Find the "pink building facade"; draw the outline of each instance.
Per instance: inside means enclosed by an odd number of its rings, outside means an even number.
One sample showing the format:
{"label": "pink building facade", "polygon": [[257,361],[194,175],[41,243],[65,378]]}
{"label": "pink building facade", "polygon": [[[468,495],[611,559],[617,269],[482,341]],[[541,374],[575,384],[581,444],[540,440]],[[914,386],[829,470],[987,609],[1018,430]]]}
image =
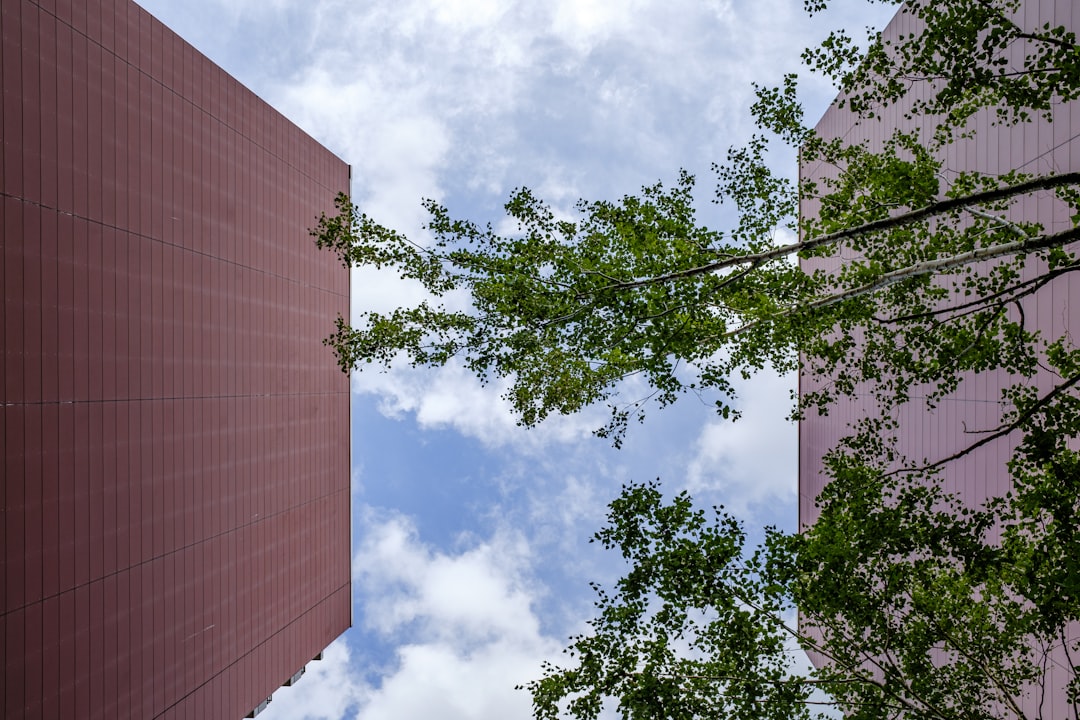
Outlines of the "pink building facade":
{"label": "pink building facade", "polygon": [[[950,146],[944,159],[944,181],[962,170],[993,174],[1014,170],[1038,175],[1080,171],[1080,102],[1055,106],[1051,120],[1041,119],[1011,127],[994,126],[992,112],[983,111],[974,118],[975,134]],[[929,411],[917,397],[901,409],[899,416],[899,451],[908,458],[933,461],[948,457],[981,436],[971,434],[999,427],[1002,416],[1001,390],[1016,381],[1003,371],[966,376],[956,391]],[[803,528],[813,523],[819,513],[813,503],[827,481],[822,472],[821,457],[848,433],[849,425],[877,409],[869,393],[839,402],[826,418],[810,412],[799,428],[799,519]],[[1006,466],[1018,438],[1007,435],[944,467],[940,478],[945,488],[974,506],[1009,489],[1011,480]],[[1080,284],[1068,273],[1022,301],[1028,327],[1037,327],[1046,337],[1080,336]],[[886,108],[880,121],[856,121],[852,114],[833,104],[816,128],[824,138],[842,137],[853,143],[864,142],[879,149],[895,128],[929,131],[904,115],[905,105]],[[1063,26],[1074,31],[1080,30],[1080,9],[1075,3],[1046,0],[1025,1],[1017,19],[1022,27]],[[1026,199],[1014,211],[1013,220],[1038,220],[1049,234],[1073,227],[1069,210],[1047,193]],[[1045,717],[1071,716],[1073,708],[1065,703],[1062,678],[1043,711]],[[900,12],[883,32],[887,40],[919,31],[911,16]],[[829,170],[819,165],[807,164],[800,169],[804,179],[820,178]],[[799,212],[805,217],[816,214],[817,203],[805,201]],[[1053,387],[1053,378],[1044,374],[1034,380],[1044,391]],[[800,379],[802,392],[813,388],[813,380],[806,376]],[[842,263],[842,256],[824,262]],[[1032,265],[1027,271],[1034,274],[1040,269]]]}
{"label": "pink building facade", "polygon": [[[964,170],[992,174],[1013,170],[1034,174],[1057,174],[1080,170],[1080,103],[1068,103],[1054,108],[1051,121],[1040,119],[1012,127],[994,126],[991,111],[981,112],[974,120],[976,131],[972,138],[959,140],[949,147],[943,170],[944,180]],[[901,417],[901,451],[912,458],[944,458],[970,443],[970,432],[998,426],[1001,415],[1000,390],[1014,381],[1004,373],[988,373],[966,378],[957,391],[932,412],[914,399]],[[811,414],[800,425],[800,520],[805,526],[815,519],[814,500],[822,489],[821,456],[846,434],[847,426],[873,409],[874,405],[853,401],[841,403],[827,418]],[[1005,465],[1015,441],[1005,438],[950,466],[944,478],[950,489],[977,503],[986,497],[1001,494],[1010,485]],[[1080,285],[1066,275],[1025,301],[1025,316],[1049,338],[1070,334],[1080,338]],[[826,112],[816,129],[824,138],[842,137],[854,143],[867,141],[871,147],[880,147],[896,127],[918,130],[917,121],[904,118],[904,106],[886,107],[881,121],[858,121],[848,112],[834,105]],[[1047,193],[1024,202],[1013,219],[1039,221],[1048,233],[1072,228],[1069,209]],[[1023,9],[1025,25],[1061,24],[1072,30],[1080,30],[1080,9],[1074,11],[1072,4],[1041,0],[1029,0]],[[899,13],[884,31],[886,38],[894,38],[917,30],[910,15]],[[828,171],[819,165],[802,166],[801,177],[813,180]],[[813,216],[817,204],[804,200],[800,215]],[[803,377],[803,389],[810,389],[808,378]]]}
{"label": "pink building facade", "polygon": [[349,387],[322,342],[337,314],[348,315],[349,276],[333,255],[317,251],[306,231],[349,183],[348,166],[129,0],[2,0],[2,147],[0,183],[0,344],[0,475],[0,641],[4,670],[0,685],[0,716],[7,718],[242,718],[314,658],[351,624]]}

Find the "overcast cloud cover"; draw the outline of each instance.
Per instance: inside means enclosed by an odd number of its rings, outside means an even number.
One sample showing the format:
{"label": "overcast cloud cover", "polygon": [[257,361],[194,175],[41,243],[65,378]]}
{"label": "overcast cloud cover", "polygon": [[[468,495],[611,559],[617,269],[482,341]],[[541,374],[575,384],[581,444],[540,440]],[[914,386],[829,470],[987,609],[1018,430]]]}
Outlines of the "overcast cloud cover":
{"label": "overcast cloud cover", "polygon": [[[374,218],[423,241],[421,197],[437,198],[458,215],[493,221],[511,189],[525,184],[565,211],[580,197],[614,198],[659,180],[672,182],[681,166],[698,175],[703,198],[711,194],[710,163],[748,137],[751,82],[770,83],[798,67],[797,51],[834,24],[881,27],[894,9],[843,1],[845,14],[808,22],[799,0],[138,0],[143,6],[353,166],[353,198]],[[277,690],[264,718],[500,720],[530,717],[529,697],[512,686],[538,676],[541,659],[557,659],[567,636],[582,629],[592,607],[588,580],[612,580],[620,566],[586,543],[622,482],[662,477],[667,490],[689,489],[705,503],[724,503],[753,526],[795,524],[795,428],[784,422],[792,379],[763,374],[743,388],[744,420],[725,424],[692,399],[651,417],[618,452],[590,435],[604,415],[558,418],[534,432],[518,429],[494,387],[481,387],[457,367],[435,372],[407,371],[354,376],[354,567],[356,624],[295,687]],[[420,296],[416,288],[374,273],[355,274],[354,309],[390,308]],[[811,118],[823,110],[833,91],[815,84]],[[722,213],[705,204],[705,216],[722,223]],[[793,156],[776,159],[793,174]]]}

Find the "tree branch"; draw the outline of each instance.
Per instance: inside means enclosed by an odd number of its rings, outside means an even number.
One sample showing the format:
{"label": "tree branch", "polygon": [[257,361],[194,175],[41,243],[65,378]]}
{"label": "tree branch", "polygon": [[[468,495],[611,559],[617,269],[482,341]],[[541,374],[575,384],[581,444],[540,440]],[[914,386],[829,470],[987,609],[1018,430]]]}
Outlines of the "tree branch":
{"label": "tree branch", "polygon": [[775,314],[754,320],[724,334],[724,338],[736,336],[764,323],[803,312],[821,309],[845,300],[853,299],[883,289],[891,285],[913,277],[949,270],[966,264],[993,259],[1005,255],[1063,245],[1071,241],[1080,239],[1080,226],[1059,233],[983,248],[978,248],[961,254],[917,264],[885,273],[872,282],[813,301],[803,305],[794,306]]}
{"label": "tree branch", "polygon": [[982,446],[1011,433],[1030,419],[1043,407],[1049,403],[1055,398],[1080,382],[1080,374],[1076,374],[1037,400],[1035,404],[1012,422],[1002,426],[990,435],[951,455],[929,464],[918,467],[901,468],[885,473],[885,477],[912,472],[922,472],[941,466],[965,456]]}
{"label": "tree branch", "polygon": [[791,310],[784,314],[791,314],[798,311],[819,309],[846,300],[855,298],[884,288],[909,278],[946,271],[975,262],[988,260],[1003,256],[1063,245],[1080,238],[1080,226],[1060,232],[1033,238],[976,249],[956,255],[920,263],[885,273],[875,280],[862,286],[829,296]]}
{"label": "tree branch", "polygon": [[873,318],[880,324],[898,324],[945,314],[949,314],[948,321],[979,311],[979,306],[986,305],[999,298],[1010,295],[996,305],[1003,306],[1034,293],[1057,277],[1066,273],[1080,270],[1080,262],[1074,262],[1055,269],[1037,277],[1017,283],[996,292],[965,303],[950,305],[924,312],[905,315],[893,318]]}
{"label": "tree branch", "polygon": [[1072,172],[1059,175],[1045,176],[1008,186],[975,193],[959,198],[949,198],[906,213],[767,250],[759,253],[730,257],[708,264],[647,278],[617,283],[601,288],[597,291],[624,290],[683,279],[743,265],[750,265],[752,269],[772,260],[866,234],[896,228],[940,214],[967,207],[1001,200],[1027,193],[1080,183],[1080,172]]}
{"label": "tree branch", "polygon": [[936,617],[918,608],[915,603],[914,599],[908,590],[907,596],[911,603],[912,610],[933,624],[949,646],[956,652],[967,660],[973,668],[978,668],[1000,693],[1000,698],[1013,712],[1019,720],[1024,720],[1024,713],[1017,703],[1015,698],[1007,689],[1003,681],[991,670],[993,664],[983,659],[975,657],[944,628]]}

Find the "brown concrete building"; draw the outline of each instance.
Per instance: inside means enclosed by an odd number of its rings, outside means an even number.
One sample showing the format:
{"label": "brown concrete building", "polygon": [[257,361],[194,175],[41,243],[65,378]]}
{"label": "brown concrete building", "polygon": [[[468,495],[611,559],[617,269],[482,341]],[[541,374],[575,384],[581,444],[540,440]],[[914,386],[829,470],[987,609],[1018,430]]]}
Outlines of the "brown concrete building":
{"label": "brown concrete building", "polygon": [[129,0],[2,0],[2,147],[0,183],[0,363],[0,543],[0,642],[4,667],[0,688],[0,716],[7,718],[242,718],[319,653],[351,623],[348,383],[321,342],[338,314],[348,314],[348,276],[331,254],[317,251],[306,231],[349,182],[349,167]]}

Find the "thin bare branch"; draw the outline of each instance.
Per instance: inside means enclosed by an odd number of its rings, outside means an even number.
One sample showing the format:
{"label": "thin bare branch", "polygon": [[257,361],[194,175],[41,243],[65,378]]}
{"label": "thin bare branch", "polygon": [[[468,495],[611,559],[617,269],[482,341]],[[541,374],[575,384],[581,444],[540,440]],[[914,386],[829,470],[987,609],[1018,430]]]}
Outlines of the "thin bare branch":
{"label": "thin bare branch", "polygon": [[942,466],[967,455],[979,448],[999,438],[1006,436],[1021,426],[1030,419],[1042,408],[1048,404],[1055,398],[1067,391],[1080,381],[1080,373],[1071,377],[1037,400],[1033,406],[1020,415],[1013,421],[1002,426],[994,432],[957,452],[931,463],[917,467],[905,467],[886,473],[885,477],[912,472],[921,472]]}

